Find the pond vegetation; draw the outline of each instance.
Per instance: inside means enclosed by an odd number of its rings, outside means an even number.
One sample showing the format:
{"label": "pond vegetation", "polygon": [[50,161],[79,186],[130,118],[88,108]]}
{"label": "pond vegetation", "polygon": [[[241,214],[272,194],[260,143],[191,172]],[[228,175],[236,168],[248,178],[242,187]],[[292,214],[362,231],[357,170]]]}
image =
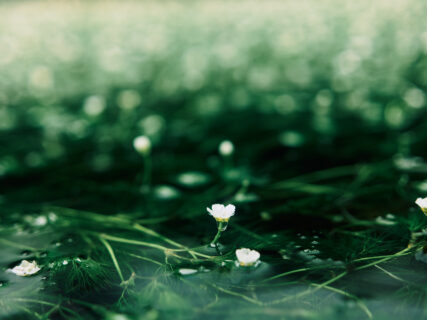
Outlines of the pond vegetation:
{"label": "pond vegetation", "polygon": [[423,1],[362,1],[343,4],[339,1],[302,1],[182,2],[7,2],[0,4],[0,272],[0,319],[106,319],[110,320],[199,319],[424,319],[427,315],[427,221],[424,198],[427,194],[427,131],[425,90],[427,86],[427,3]]}

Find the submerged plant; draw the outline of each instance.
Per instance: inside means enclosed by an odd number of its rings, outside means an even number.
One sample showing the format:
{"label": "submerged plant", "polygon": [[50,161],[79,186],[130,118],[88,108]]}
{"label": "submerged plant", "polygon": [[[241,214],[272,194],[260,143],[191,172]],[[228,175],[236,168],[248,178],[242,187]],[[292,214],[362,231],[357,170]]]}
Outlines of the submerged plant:
{"label": "submerged plant", "polygon": [[106,287],[109,283],[109,277],[108,268],[101,262],[91,259],[81,259],[77,257],[72,259],[59,261],[50,265],[51,269],[49,275],[50,279],[53,281],[66,292],[75,292],[80,293],[91,290],[96,291],[103,287]]}
{"label": "submerged plant", "polygon": [[226,230],[228,223],[229,219],[235,214],[235,206],[231,204],[225,206],[222,204],[214,204],[211,208],[207,208],[207,212],[208,211],[210,215],[214,217],[217,223],[217,227],[218,231],[215,237],[211,243],[211,247],[217,247],[217,244],[222,232]]}

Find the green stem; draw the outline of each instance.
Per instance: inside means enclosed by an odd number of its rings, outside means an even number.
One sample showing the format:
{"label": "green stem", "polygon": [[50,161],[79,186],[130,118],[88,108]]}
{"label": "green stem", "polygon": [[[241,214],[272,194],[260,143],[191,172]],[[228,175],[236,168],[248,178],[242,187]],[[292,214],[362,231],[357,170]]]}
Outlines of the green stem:
{"label": "green stem", "polygon": [[283,273],[270,277],[261,281],[261,282],[265,282],[269,281],[282,277],[296,273],[312,270],[309,268],[300,268],[302,269],[297,269],[293,270]]}
{"label": "green stem", "polygon": [[18,243],[15,243],[15,242],[0,238],[0,242],[1,242],[9,246],[11,246],[19,249],[26,250],[34,251],[38,251],[41,249],[39,249],[25,245],[22,245]]}
{"label": "green stem", "polygon": [[240,293],[225,289],[214,284],[211,284],[211,286],[221,291],[230,295],[241,297],[243,299],[249,302],[263,307],[264,303],[258,300],[252,298]]}
{"label": "green stem", "polygon": [[224,162],[224,169],[227,170],[231,170],[229,169],[233,168],[233,159],[232,155],[226,155],[228,156],[223,156]]}
{"label": "green stem", "polygon": [[101,236],[99,238],[102,243],[103,243],[110,255],[114,265],[116,269],[122,283],[124,282],[124,278],[123,276],[117,260],[113,250],[109,243]]}
{"label": "green stem", "polygon": [[406,254],[406,252],[410,250],[410,248],[406,248],[402,250],[393,255],[388,256],[384,258],[373,262],[356,268],[353,270],[361,270],[384,262],[400,256]]}
{"label": "green stem", "polygon": [[143,173],[142,186],[145,187],[149,188],[151,183],[151,176],[152,166],[151,155],[149,154],[147,154],[143,156],[144,162],[144,169]]}
{"label": "green stem", "polygon": [[137,223],[136,223],[132,226],[137,230],[147,234],[160,239],[176,247],[184,249],[189,252],[189,254],[194,258],[192,259],[196,259],[196,255],[193,254],[191,250],[183,245],[172,240],[162,235],[151,229],[145,227]]}
{"label": "green stem", "polygon": [[287,296],[283,298],[271,301],[267,303],[264,304],[268,305],[272,305],[282,303],[289,300],[294,299],[298,299],[302,297],[311,293],[313,293],[338,280],[348,274],[346,273],[348,272],[343,272],[337,276],[320,284],[312,284],[310,285],[315,285],[317,287],[313,290],[308,289],[300,293],[293,296]]}
{"label": "green stem", "polygon": [[171,252],[182,252],[187,251],[192,254],[206,258],[211,259],[212,257],[195,251],[190,249],[173,249],[152,243],[129,239],[111,236],[106,234],[96,234],[99,236],[107,240],[118,242],[131,244],[145,246],[158,249],[164,252],[164,253]]}
{"label": "green stem", "polygon": [[218,231],[211,243],[210,245],[213,247],[217,247],[217,243],[221,235],[222,231],[221,231],[223,224],[223,222],[219,222],[218,225]]}

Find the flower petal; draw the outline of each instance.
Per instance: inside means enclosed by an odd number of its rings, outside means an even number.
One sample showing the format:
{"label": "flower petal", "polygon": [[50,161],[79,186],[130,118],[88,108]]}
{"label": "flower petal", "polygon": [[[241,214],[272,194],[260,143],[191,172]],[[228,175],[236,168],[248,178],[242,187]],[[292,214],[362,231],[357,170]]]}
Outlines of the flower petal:
{"label": "flower petal", "polygon": [[235,211],[235,206],[231,204],[227,205],[225,208],[225,212],[230,216],[234,215]]}
{"label": "flower petal", "polygon": [[224,209],[224,205],[220,204],[213,204],[212,206],[212,210],[215,211],[222,211]]}

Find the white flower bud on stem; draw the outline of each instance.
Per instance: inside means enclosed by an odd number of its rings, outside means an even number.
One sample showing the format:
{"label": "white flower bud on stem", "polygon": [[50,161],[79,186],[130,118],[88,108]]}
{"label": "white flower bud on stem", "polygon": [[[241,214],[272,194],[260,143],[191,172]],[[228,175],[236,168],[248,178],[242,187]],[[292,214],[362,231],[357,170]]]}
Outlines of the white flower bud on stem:
{"label": "white flower bud on stem", "polygon": [[152,163],[151,162],[151,143],[150,139],[146,136],[137,136],[133,141],[133,145],[136,151],[143,156],[144,166],[144,168],[142,180],[142,190],[146,189],[147,190],[149,189],[151,178]]}
{"label": "white flower bud on stem", "polygon": [[223,140],[220,144],[218,148],[219,153],[223,159],[224,163],[224,168],[226,169],[230,169],[233,165],[233,160],[234,146],[232,142],[228,140]]}
{"label": "white flower bud on stem", "polygon": [[217,223],[217,233],[210,245],[212,247],[217,247],[219,238],[220,238],[222,232],[226,230],[228,223],[229,219],[235,214],[235,206],[231,204],[225,206],[221,204],[214,204],[211,208],[207,208],[207,210],[215,219]]}
{"label": "white flower bud on stem", "polygon": [[150,139],[146,136],[137,136],[133,141],[133,145],[136,151],[142,155],[145,156],[150,153],[151,149],[151,143]]}

